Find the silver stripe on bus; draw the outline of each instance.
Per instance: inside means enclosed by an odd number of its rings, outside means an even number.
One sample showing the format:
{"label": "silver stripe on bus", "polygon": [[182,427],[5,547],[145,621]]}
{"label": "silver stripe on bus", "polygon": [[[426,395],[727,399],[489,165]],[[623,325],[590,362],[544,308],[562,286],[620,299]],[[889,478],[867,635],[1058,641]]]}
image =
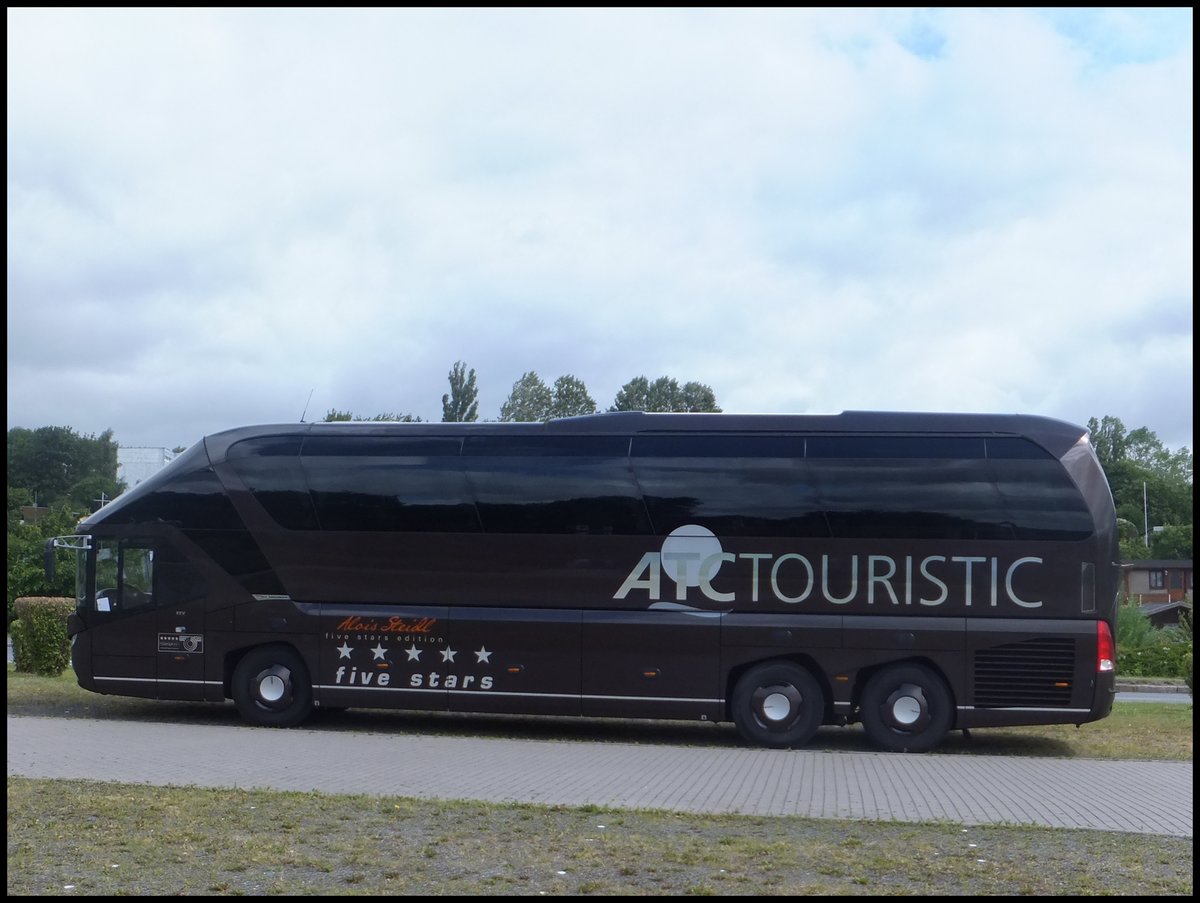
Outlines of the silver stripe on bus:
{"label": "silver stripe on bus", "polygon": [[223,681],[196,680],[123,677],[112,677],[98,676],[94,678],[97,682],[102,681],[145,683],[155,684],[156,683],[178,685],[223,686]]}
{"label": "silver stripe on bus", "polygon": [[650,697],[630,696],[590,695],[580,697],[585,700],[627,701],[636,702],[668,702],[714,704],[723,704],[724,700],[716,699],[681,697]]}
{"label": "silver stripe on bus", "polygon": [[577,694],[513,692],[488,690],[484,691],[463,690],[459,689],[391,687],[332,685],[318,685],[314,688],[324,691],[331,690],[354,691],[371,691],[387,693],[447,693],[457,696],[541,698],[617,701],[723,704],[725,700],[717,699],[678,697],[650,697]]}
{"label": "silver stripe on bus", "polygon": [[365,686],[336,685],[316,685],[315,688],[324,691],[331,690],[354,691],[374,691],[388,693],[396,693],[435,694],[452,693],[462,696],[479,696],[484,697],[503,696],[546,698],[579,699],[579,694],[527,693],[516,693],[488,690],[477,691],[463,690],[448,690],[444,688],[425,688]]}
{"label": "silver stripe on bus", "polygon": [[1042,712],[1058,712],[1087,714],[1092,711],[1088,708],[1066,707],[1054,707],[1048,706],[1044,707],[1028,706],[1021,707],[1015,706],[990,706],[986,707],[968,706],[957,706],[958,711],[976,711],[992,713],[1023,712],[1037,713]]}

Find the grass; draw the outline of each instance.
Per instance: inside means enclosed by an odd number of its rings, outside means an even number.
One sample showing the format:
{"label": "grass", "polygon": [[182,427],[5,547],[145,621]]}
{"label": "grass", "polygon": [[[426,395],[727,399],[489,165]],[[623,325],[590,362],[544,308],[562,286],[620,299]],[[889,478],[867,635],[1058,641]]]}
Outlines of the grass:
{"label": "grass", "polygon": [[399,894],[468,895],[986,895],[1117,894],[1192,895],[1192,839],[1027,828],[833,821],[790,817],[686,816],[657,812],[437,802],[399,798],[149,787],[96,783],[10,779],[8,783],[8,894],[269,895]]}
{"label": "grass", "polygon": [[[1192,895],[1192,839],[1047,828],[846,821],[792,817],[698,816],[646,811],[444,802],[404,798],[143,786],[8,778],[8,895],[347,895],[386,894],[559,895]],[[1192,759],[1192,705],[1117,702],[1111,717],[1091,725],[975,731],[969,741],[955,734],[937,755],[1027,755],[1186,760]],[[663,744],[738,745],[736,734],[717,725],[354,711],[318,719],[320,730],[422,732]],[[237,723],[232,706],[171,703],[98,696],[79,689],[69,674],[57,679],[15,674],[9,666],[8,714]],[[858,728],[822,730],[813,748],[869,749]]]}

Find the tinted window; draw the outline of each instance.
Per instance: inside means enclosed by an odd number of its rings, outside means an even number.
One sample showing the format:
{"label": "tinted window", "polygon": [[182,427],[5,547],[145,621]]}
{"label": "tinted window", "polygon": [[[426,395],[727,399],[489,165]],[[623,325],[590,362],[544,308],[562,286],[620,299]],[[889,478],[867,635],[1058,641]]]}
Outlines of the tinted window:
{"label": "tinted window", "polygon": [[858,459],[980,459],[984,458],[984,439],[975,437],[915,436],[881,436],[864,435],[860,436],[809,436],[806,445],[807,458]]}
{"label": "tinted window", "polygon": [[378,437],[374,436],[350,437],[316,436],[305,439],[302,449],[304,459],[319,457],[401,457],[428,456],[455,457],[459,455],[463,440],[450,437]]}
{"label": "tinted window", "polygon": [[153,550],[148,546],[136,542],[103,540],[97,543],[96,560],[96,611],[108,613],[114,617],[137,613],[153,605]]}
{"label": "tinted window", "polygon": [[106,519],[114,523],[159,522],[175,523],[198,529],[241,529],[243,525],[218,478],[210,468],[206,468],[174,477],[159,488],[106,515]]}
{"label": "tinted window", "polygon": [[986,461],[981,457],[969,460],[909,458],[872,458],[852,460],[811,459],[806,462],[809,478],[815,484],[834,537],[997,539],[1011,538],[1012,532],[1002,499],[992,481]]}
{"label": "tinted window", "polygon": [[1060,462],[1048,456],[1040,459],[996,459],[989,462],[1005,508],[1017,538],[1045,540],[1076,540],[1090,537],[1094,528],[1092,517],[1081,494]]}
{"label": "tinted window", "polygon": [[225,571],[241,583],[249,592],[279,594],[284,592],[273,569],[268,563],[253,537],[247,531],[187,531],[188,538],[194,542]]}
{"label": "tinted window", "polygon": [[805,441],[803,437],[765,435],[642,435],[634,437],[631,454],[635,457],[707,458],[721,457],[744,458],[770,458],[787,459],[802,458],[805,453]]}
{"label": "tinted window", "polygon": [[571,453],[563,455],[544,455],[539,452],[530,457],[515,455],[476,455],[463,460],[485,532],[502,533],[537,533],[619,535],[649,533],[649,524],[626,457],[605,457]]}
{"label": "tinted window", "polygon": [[656,534],[667,534],[686,524],[699,524],[722,536],[828,536],[829,530],[812,483],[804,474],[804,438],[784,436],[678,436],[636,436],[633,443],[634,467]]}
{"label": "tinted window", "polygon": [[239,442],[231,447],[227,456],[228,462],[255,498],[279,525],[288,529],[307,530],[316,529],[317,523],[299,459],[301,437],[264,437]]}
{"label": "tinted window", "polygon": [[[636,436],[632,447],[635,468],[656,532],[665,534],[686,523],[699,523],[722,535],[994,539],[1062,537],[1091,523],[1076,492],[1062,484],[1067,476],[1047,452],[1027,440],[1016,437],[904,436],[705,436]],[[1001,492],[989,454],[1008,464],[1005,491]]]}
{"label": "tinted window", "polygon": [[477,532],[481,529],[459,459],[460,439],[437,437],[317,437],[305,441],[302,461],[322,529],[344,531]]}
{"label": "tinted window", "polygon": [[533,434],[526,436],[470,436],[465,439],[462,452],[464,456],[513,457],[584,457],[601,458],[626,457],[629,451],[629,438],[622,436],[560,436]]}
{"label": "tinted window", "polygon": [[293,457],[299,454],[301,438],[297,436],[270,436],[244,440],[236,443],[229,448],[226,456],[228,460],[250,457]]}
{"label": "tinted window", "polygon": [[985,440],[988,459],[1032,459],[1055,460],[1049,452],[1027,439],[1016,437],[991,437]]}

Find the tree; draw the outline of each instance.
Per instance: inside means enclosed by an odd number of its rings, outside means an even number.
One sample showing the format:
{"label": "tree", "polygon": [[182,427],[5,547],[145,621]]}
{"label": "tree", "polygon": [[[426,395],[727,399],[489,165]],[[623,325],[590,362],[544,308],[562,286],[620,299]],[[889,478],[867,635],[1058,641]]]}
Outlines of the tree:
{"label": "tree", "polygon": [[645,376],[638,376],[626,383],[618,392],[610,411],[646,411],[651,410],[649,397],[650,393],[649,382]]}
{"label": "tree", "polygon": [[355,420],[375,422],[423,422],[422,417],[406,413],[402,414],[391,412],[374,415],[368,418],[363,418],[355,417]]}
{"label": "tree", "polygon": [[32,505],[32,494],[29,490],[14,487],[10,484],[7,488],[7,518],[8,532],[11,533],[23,520],[21,508]]}
{"label": "tree", "polygon": [[693,381],[681,387],[675,379],[665,376],[660,377],[652,383],[644,376],[639,376],[626,383],[618,392],[610,411],[683,412],[720,412],[713,390],[709,386]]}
{"label": "tree", "polygon": [[1190,605],[1180,612],[1179,625],[1180,631],[1186,638],[1188,649],[1184,659],[1185,671],[1185,682],[1190,692],[1194,691],[1193,683],[1194,679],[1193,662],[1193,609]]}
{"label": "tree", "polygon": [[66,502],[70,510],[80,512],[92,512],[99,509],[102,505],[118,496],[127,488],[123,482],[98,473],[87,476],[76,483],[68,492]]}
{"label": "tree", "polygon": [[[1174,453],[1164,446],[1154,432],[1143,426],[1129,432],[1119,418],[1107,416],[1099,420],[1091,418],[1087,425],[1091,435],[1091,442],[1104,469],[1113,497],[1119,519],[1137,525],[1137,539],[1121,538],[1122,556],[1125,560],[1153,557],[1191,558],[1191,526],[1193,521],[1192,472],[1192,452],[1185,447]],[[1161,549],[1173,554],[1160,556],[1154,552],[1154,526],[1170,528],[1188,528],[1183,532],[1174,532],[1159,540]]]}
{"label": "tree", "polygon": [[42,427],[35,430],[13,428],[8,431],[8,486],[28,490],[36,504],[42,507],[52,507],[67,500],[75,486],[87,477],[100,476],[116,481],[118,448],[109,429],[97,437],[80,435],[68,427]]}
{"label": "tree", "polygon": [[554,395],[534,370],[523,374],[514,384],[508,397],[501,407],[499,420],[506,422],[536,422],[548,419],[554,402]]}
{"label": "tree", "polygon": [[682,388],[680,397],[683,411],[688,412],[720,412],[721,408],[717,406],[714,392],[711,387],[697,382],[692,381],[685,384]]}
{"label": "tree", "polygon": [[1090,433],[1090,442],[1101,464],[1107,470],[1115,463],[1126,458],[1126,430],[1120,419],[1106,415],[1099,421],[1094,418],[1089,419],[1087,426]]}
{"label": "tree", "polygon": [[73,533],[78,518],[66,505],[60,505],[31,524],[13,524],[11,518],[7,535],[8,547],[7,586],[7,619],[10,626],[14,617],[13,606],[15,599],[24,596],[74,596],[75,571],[73,567],[59,565],[53,581],[47,581],[43,568],[43,554],[45,542],[50,537]]}
{"label": "tree", "polygon": [[580,416],[597,413],[598,407],[588,392],[584,383],[572,375],[563,375],[556,380],[553,389],[553,397],[548,414],[549,418]]}
{"label": "tree", "polygon": [[478,414],[476,375],[474,368],[467,371],[463,361],[457,361],[448,376],[451,392],[442,396],[443,412],[442,422],[472,422],[477,420]]}
{"label": "tree", "polygon": [[325,416],[323,422],[423,422],[421,417],[410,414],[384,413],[378,414],[371,417],[363,417],[354,415],[349,411],[342,411],[335,409],[330,409]]}
{"label": "tree", "polygon": [[514,384],[509,396],[501,407],[500,420],[506,422],[537,422],[559,417],[579,416],[596,413],[597,408],[584,383],[573,375],[560,376],[554,383],[553,389],[549,388],[534,370],[523,374]]}
{"label": "tree", "polygon": [[1190,486],[1193,478],[1193,454],[1186,446],[1173,453],[1165,447],[1154,432],[1144,426],[1128,432],[1122,421],[1117,417],[1105,416],[1098,422],[1095,417],[1088,420],[1087,427],[1091,434],[1090,441],[1106,473],[1112,467],[1128,462],[1171,481]]}
{"label": "tree", "polygon": [[1193,556],[1193,542],[1192,538],[1193,528],[1191,524],[1184,526],[1164,526],[1161,532],[1152,533],[1149,558],[1161,560],[1190,560]]}

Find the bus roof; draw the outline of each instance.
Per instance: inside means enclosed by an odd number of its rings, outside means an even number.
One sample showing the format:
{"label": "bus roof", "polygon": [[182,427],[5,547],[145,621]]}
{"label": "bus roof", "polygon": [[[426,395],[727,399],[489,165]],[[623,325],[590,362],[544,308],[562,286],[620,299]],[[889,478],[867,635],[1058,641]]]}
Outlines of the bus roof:
{"label": "bus roof", "polygon": [[482,435],[493,434],[524,435],[599,435],[655,433],[744,433],[847,434],[877,433],[893,435],[1002,435],[1027,437],[1059,458],[1088,433],[1085,427],[1038,415],[864,411],[848,411],[836,414],[657,413],[636,412],[610,412],[538,422],[472,422],[468,423],[352,421],[250,425],[219,432],[205,438],[205,446],[212,462],[223,460],[230,446],[246,439],[268,436],[383,436]]}

